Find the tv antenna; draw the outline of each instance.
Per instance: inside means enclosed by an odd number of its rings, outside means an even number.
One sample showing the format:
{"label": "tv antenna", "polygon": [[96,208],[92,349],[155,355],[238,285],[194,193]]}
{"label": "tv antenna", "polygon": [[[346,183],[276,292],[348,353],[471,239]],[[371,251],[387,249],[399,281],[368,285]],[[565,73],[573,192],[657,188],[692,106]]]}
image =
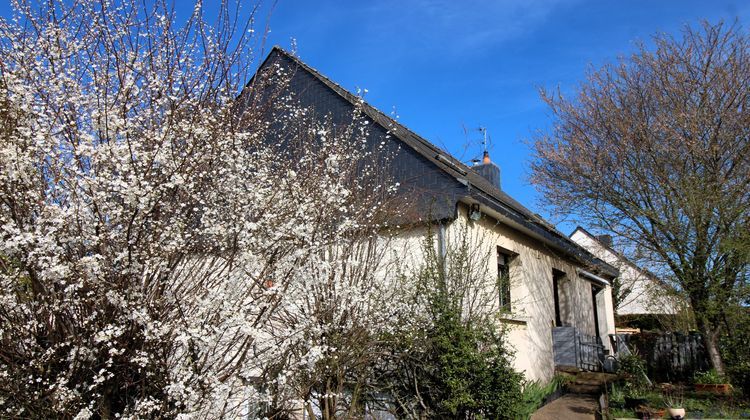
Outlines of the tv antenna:
{"label": "tv antenna", "polygon": [[477,164],[483,161],[485,157],[489,156],[488,155],[488,140],[492,140],[488,137],[487,128],[485,127],[480,126],[476,130],[482,133],[483,138],[482,139],[482,144],[483,158],[481,159],[478,158],[472,159],[472,163]]}
{"label": "tv antenna", "polygon": [[487,128],[481,126],[477,128],[477,131],[481,132],[483,136],[482,144],[483,146],[483,152],[487,152],[488,150],[488,141]]}

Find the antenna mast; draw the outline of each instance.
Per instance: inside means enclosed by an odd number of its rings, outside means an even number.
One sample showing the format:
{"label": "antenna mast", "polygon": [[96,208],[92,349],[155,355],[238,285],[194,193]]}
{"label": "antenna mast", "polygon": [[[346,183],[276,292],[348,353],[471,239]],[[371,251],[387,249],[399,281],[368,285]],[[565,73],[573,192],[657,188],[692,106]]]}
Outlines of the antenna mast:
{"label": "antenna mast", "polygon": [[486,127],[482,127],[480,126],[477,130],[483,134],[482,147],[483,145],[483,151],[485,154],[488,150],[487,137],[487,129]]}

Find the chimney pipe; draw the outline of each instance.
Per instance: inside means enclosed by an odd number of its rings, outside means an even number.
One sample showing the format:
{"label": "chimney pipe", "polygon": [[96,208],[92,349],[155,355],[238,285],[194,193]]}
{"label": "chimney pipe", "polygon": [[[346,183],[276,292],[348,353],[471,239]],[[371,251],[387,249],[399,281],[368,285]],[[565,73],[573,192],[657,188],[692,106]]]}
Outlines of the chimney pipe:
{"label": "chimney pipe", "polygon": [[612,240],[613,242],[612,236],[608,234],[603,234],[605,235],[601,235],[597,236],[597,240],[604,245],[611,248],[612,246]]}

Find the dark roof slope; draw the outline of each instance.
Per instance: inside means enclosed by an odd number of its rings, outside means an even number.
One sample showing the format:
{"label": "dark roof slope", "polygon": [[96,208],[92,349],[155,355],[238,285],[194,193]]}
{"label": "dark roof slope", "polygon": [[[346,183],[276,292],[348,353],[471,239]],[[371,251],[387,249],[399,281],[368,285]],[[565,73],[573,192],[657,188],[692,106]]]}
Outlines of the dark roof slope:
{"label": "dark roof slope", "polygon": [[363,112],[376,123],[386,129],[395,137],[436,166],[468,187],[468,197],[489,207],[536,236],[548,245],[562,252],[571,258],[593,269],[601,274],[615,278],[618,274],[617,269],[597,258],[556,229],[556,228],[496,187],[468,166],[379,110],[363,101],[362,98],[353,94],[278,46],[274,46],[262,66],[276,53],[289,59],[344,99],[354,105],[362,105]]}

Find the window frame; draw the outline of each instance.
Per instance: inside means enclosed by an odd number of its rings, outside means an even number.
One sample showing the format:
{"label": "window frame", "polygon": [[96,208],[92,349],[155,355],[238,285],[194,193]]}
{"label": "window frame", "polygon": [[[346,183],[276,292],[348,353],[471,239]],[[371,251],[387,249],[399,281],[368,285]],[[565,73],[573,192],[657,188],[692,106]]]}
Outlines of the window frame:
{"label": "window frame", "polygon": [[499,311],[509,313],[513,310],[511,288],[511,269],[514,261],[518,254],[514,252],[498,246],[496,252],[497,274],[498,297]]}

